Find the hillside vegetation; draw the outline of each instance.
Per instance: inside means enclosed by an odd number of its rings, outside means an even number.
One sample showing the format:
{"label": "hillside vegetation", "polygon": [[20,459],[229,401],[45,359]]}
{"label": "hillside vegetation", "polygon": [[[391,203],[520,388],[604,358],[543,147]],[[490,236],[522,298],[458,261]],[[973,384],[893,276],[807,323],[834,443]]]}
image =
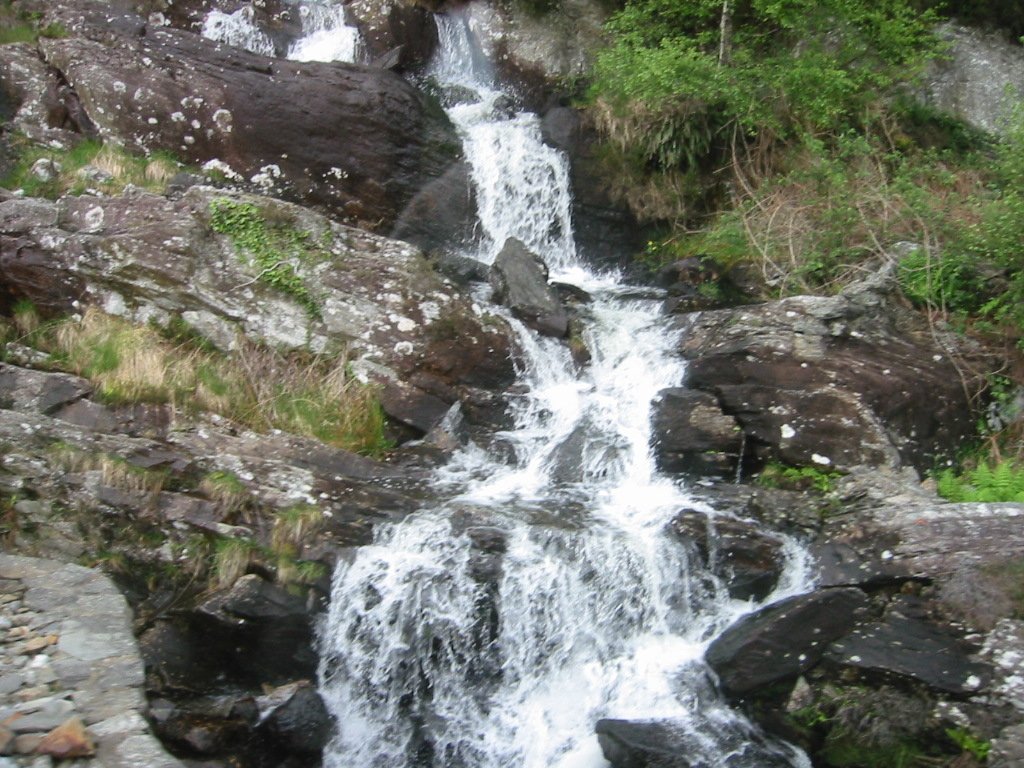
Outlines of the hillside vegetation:
{"label": "hillside vegetation", "polygon": [[988,136],[915,100],[917,79],[945,47],[933,31],[945,13],[1010,30],[1020,3],[962,3],[941,10],[902,0],[695,0],[631,0],[609,20],[610,44],[598,55],[588,105],[605,141],[604,158],[618,180],[615,191],[654,232],[644,255],[654,266],[692,257],[715,265],[708,275],[755,274],[764,296],[833,292],[893,261],[905,299],[928,314],[937,329],[951,329],[982,341],[1001,361],[994,371],[965,366],[964,377],[976,395],[993,401],[990,419],[979,425],[982,441],[971,449],[968,465],[996,465],[1024,454],[1024,435],[1006,414],[1024,375],[1024,109],[1005,116],[1002,137]]}

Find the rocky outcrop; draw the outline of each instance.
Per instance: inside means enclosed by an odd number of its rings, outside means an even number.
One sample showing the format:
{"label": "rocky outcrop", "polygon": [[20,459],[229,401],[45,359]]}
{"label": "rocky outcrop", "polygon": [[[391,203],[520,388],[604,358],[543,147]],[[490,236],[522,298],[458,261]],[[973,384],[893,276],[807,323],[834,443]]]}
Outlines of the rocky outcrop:
{"label": "rocky outcrop", "polygon": [[[234,195],[207,188],[192,188],[179,200],[139,193],[118,197],[68,197],[55,202],[15,199],[0,204],[0,267],[8,302],[23,297],[50,311],[69,311],[84,304],[97,304],[110,313],[165,326],[180,321],[223,351],[236,348],[238,335],[276,347],[334,354],[346,350],[354,367],[383,384],[394,417],[422,433],[434,426],[454,401],[479,388],[502,388],[514,379],[508,338],[501,320],[481,317],[453,284],[437,275],[413,247],[338,225],[303,208],[269,198]],[[251,216],[268,241],[294,242],[261,264],[253,252],[239,249],[230,233],[214,232],[210,220],[219,204]],[[262,278],[282,258],[298,278],[306,295],[285,291]]]}
{"label": "rocky outcrop", "polygon": [[735,475],[743,444],[743,433],[735,418],[722,412],[716,397],[707,392],[682,388],[671,388],[660,391],[653,404],[652,429],[656,437],[656,457],[661,471],[702,475]]}
{"label": "rocky outcrop", "polygon": [[573,193],[573,233],[580,255],[590,262],[603,267],[627,269],[637,269],[632,256],[642,249],[643,241],[639,225],[627,205],[613,198],[608,177],[608,170],[601,159],[599,135],[586,119],[583,112],[554,100],[554,105],[548,105],[542,116],[541,128],[544,141],[565,153],[568,159]]}
{"label": "rocky outcrop", "polygon": [[430,60],[438,42],[437,29],[430,12],[423,5],[403,0],[354,0],[345,7],[359,29],[367,60],[401,72],[420,71]]}
{"label": "rocky outcrop", "polygon": [[999,134],[1007,131],[1012,109],[1024,91],[1024,52],[1019,44],[1000,31],[990,31],[948,23],[939,28],[939,36],[949,44],[943,55],[934,60],[926,76],[920,96],[926,103],[958,117],[979,130]]}
{"label": "rocky outcrop", "polygon": [[494,290],[495,300],[509,307],[515,316],[522,320],[526,325],[543,334],[560,338],[565,336],[568,330],[568,317],[557,292],[548,282],[547,266],[520,241],[510,238],[496,257],[490,271],[490,280]]}
{"label": "rocky outcrop", "polygon": [[[422,186],[441,175],[460,154],[460,145],[443,112],[397,75],[384,70],[344,64],[301,63],[262,57],[205,40],[195,33],[149,25],[141,17],[117,15],[83,0],[83,18],[74,28],[77,36],[43,40],[38,44],[48,71],[47,91],[73,94],[79,119],[73,121],[75,130],[94,133],[104,140],[147,152],[165,150],[193,164],[212,162],[228,176],[325,209],[371,228],[387,231]],[[12,89],[19,98],[21,125],[45,117],[45,127],[61,127],[75,115],[69,106],[62,114],[37,106],[48,98],[37,91],[44,83],[21,67],[22,52],[0,53],[0,75],[18,68]]]}
{"label": "rocky outcrop", "polygon": [[[887,296],[891,278],[885,272],[834,297],[800,296],[753,306],[705,312],[686,318],[679,351],[688,359],[685,386],[714,395],[722,414],[735,420],[745,439],[744,462],[778,461],[792,465],[844,470],[864,466],[932,468],[974,431],[974,420],[961,375],[950,354],[921,318],[901,308]],[[655,434],[655,448],[664,463],[673,463],[678,448],[669,435]],[[728,454],[735,449],[735,434],[706,449]],[[687,420],[660,413],[660,424]],[[705,438],[715,433],[703,430]]]}

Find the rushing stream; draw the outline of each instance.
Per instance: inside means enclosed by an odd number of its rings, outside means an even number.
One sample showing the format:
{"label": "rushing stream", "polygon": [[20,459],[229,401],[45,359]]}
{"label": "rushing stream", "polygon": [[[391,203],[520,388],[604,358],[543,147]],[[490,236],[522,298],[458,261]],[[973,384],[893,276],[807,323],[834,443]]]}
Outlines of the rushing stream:
{"label": "rushing stream", "polygon": [[[518,237],[549,264],[552,279],[579,287],[593,298],[583,311],[591,362],[579,370],[563,342],[538,336],[510,318],[522,350],[522,395],[514,405],[514,427],[494,440],[507,450],[489,452],[470,444],[435,477],[436,502],[394,526],[381,526],[372,545],[359,548],[335,571],[331,607],[321,638],[321,690],[340,727],[325,759],[330,768],[598,768],[605,765],[593,728],[600,717],[671,720],[694,765],[748,768],[808,765],[805,758],[786,746],[768,741],[721,701],[701,656],[715,634],[754,605],[729,599],[726,590],[664,529],[681,507],[701,507],[681,485],[657,473],[650,449],[650,403],[660,389],[680,384],[683,373],[674,338],[660,318],[660,300],[653,292],[621,284],[616,275],[594,273],[578,260],[572,236],[567,160],[542,143],[537,116],[514,112],[472,47],[464,20],[439,15],[441,45],[432,75],[462,101],[448,110],[463,139],[479,201],[481,242],[473,257],[489,264],[508,237]],[[773,599],[804,589],[801,560],[795,552]]]}

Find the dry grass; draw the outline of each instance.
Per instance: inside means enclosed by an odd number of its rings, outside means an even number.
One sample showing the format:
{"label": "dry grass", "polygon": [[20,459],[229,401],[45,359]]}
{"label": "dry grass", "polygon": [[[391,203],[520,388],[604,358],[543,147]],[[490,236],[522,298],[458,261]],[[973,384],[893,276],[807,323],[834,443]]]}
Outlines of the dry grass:
{"label": "dry grass", "polygon": [[384,417],[373,389],[348,375],[344,357],[332,360],[296,354],[288,355],[241,340],[237,351],[230,356],[202,350],[187,344],[174,344],[151,327],[137,326],[90,307],[81,318],[41,325],[28,309],[14,317],[25,341],[51,354],[54,367],[86,377],[95,384],[99,397],[112,404],[146,402],[166,403],[179,410],[216,413],[259,431],[278,429],[315,438],[345,449],[377,455],[389,447],[383,437]]}

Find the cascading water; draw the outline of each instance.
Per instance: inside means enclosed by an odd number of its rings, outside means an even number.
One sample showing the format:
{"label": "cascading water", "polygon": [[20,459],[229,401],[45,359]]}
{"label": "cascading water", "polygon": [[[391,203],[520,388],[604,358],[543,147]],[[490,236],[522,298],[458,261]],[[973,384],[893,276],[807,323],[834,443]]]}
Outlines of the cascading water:
{"label": "cascading water", "polygon": [[[354,62],[358,59],[360,41],[358,30],[352,26],[348,26],[344,5],[324,2],[302,2],[294,6],[301,20],[303,36],[292,43],[285,58],[297,61],[339,62]],[[206,38],[264,56],[275,56],[275,46],[269,35],[257,24],[255,11],[252,5],[246,5],[230,14],[214,10],[207,14],[200,33]]]}
{"label": "cascading water", "polygon": [[[437,503],[400,523],[379,530],[374,544],[359,549],[335,571],[331,607],[321,636],[321,690],[340,727],[325,759],[332,768],[408,767],[513,768],[598,768],[606,765],[593,730],[602,717],[669,720],[696,765],[737,768],[807,765],[805,758],[784,745],[770,743],[720,701],[701,656],[714,634],[752,606],[731,600],[712,575],[688,559],[686,548],[664,530],[679,508],[699,506],[683,489],[657,473],[649,446],[650,402],[660,389],[680,383],[683,364],[671,353],[676,342],[660,323],[658,298],[639,299],[613,275],[593,274],[578,261],[572,238],[567,161],[541,142],[537,117],[513,112],[473,50],[463,20],[439,15],[441,48],[433,76],[449,89],[449,113],[463,136],[479,201],[482,238],[476,258],[490,263],[507,237],[517,237],[545,259],[557,280],[574,284],[590,294],[583,336],[593,360],[579,371],[562,341],[539,337],[509,317],[523,352],[521,378],[526,393],[514,406],[514,428],[498,436],[515,454],[508,462],[472,445],[458,453],[436,477]],[[795,556],[774,596],[802,590],[804,575]]]}
{"label": "cascading water", "polygon": [[299,61],[339,62],[356,62],[359,51],[359,34],[356,28],[347,24],[344,6],[340,4],[302,4],[299,9],[304,36],[292,44],[287,54],[288,59]]}

